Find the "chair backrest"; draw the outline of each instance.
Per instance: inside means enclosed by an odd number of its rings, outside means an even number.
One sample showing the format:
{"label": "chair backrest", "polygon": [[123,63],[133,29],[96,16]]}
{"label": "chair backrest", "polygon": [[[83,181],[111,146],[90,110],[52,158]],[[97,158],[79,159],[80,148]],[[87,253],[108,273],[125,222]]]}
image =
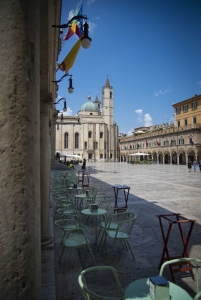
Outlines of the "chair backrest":
{"label": "chair backrest", "polygon": [[115,212],[114,214],[114,207],[109,207],[107,211],[107,215],[106,213],[105,218],[106,222],[109,226],[109,224],[114,223],[118,224],[120,222],[125,220],[126,218],[126,214],[129,212],[127,208],[126,207],[124,211],[121,211],[121,210],[117,213]]}
{"label": "chair backrest", "polygon": [[160,269],[159,276],[162,276],[164,269],[166,266],[171,264],[172,265],[178,266],[180,262],[181,263],[182,261],[182,265],[186,262],[187,264],[191,263],[194,270],[195,267],[196,269],[196,295],[194,299],[199,299],[199,298],[201,295],[201,293],[198,293],[199,291],[199,269],[201,265],[201,259],[191,258],[177,258],[179,259],[175,259],[167,261],[163,263]]}
{"label": "chair backrest", "polygon": [[95,202],[96,194],[97,196],[98,189],[93,187],[86,187],[85,186],[84,191],[89,190],[90,197],[91,195],[93,198],[93,204]]}
{"label": "chair backrest", "polygon": [[200,292],[196,294],[194,298],[194,300],[198,300],[201,299],[201,292]]}
{"label": "chair backrest", "polygon": [[126,233],[130,238],[131,233],[137,217],[137,215],[133,213],[127,212],[125,213],[124,211],[123,216],[124,220],[122,220],[122,221],[118,223],[118,226],[116,234],[118,234],[119,231]]}
{"label": "chair backrest", "polygon": [[97,192],[95,198],[95,202],[98,204],[103,200],[105,199],[107,195],[105,194],[107,193],[101,192]]}
{"label": "chair backrest", "polygon": [[113,198],[109,196],[105,196],[104,199],[99,202],[99,207],[105,209],[107,211],[108,210],[113,199]]}
{"label": "chair backrest", "polygon": [[[84,234],[85,237],[85,235],[83,230],[84,229],[80,227],[79,228],[80,224],[79,218],[78,220],[76,216],[69,219],[62,219],[55,221],[55,224],[58,230],[62,243],[64,244],[65,242],[66,237],[65,236],[64,231],[67,232],[73,232],[79,234]],[[76,225],[76,228],[69,227],[70,224],[72,224]]]}
{"label": "chair backrest", "polygon": [[[98,300],[122,300],[124,299],[123,294],[118,276],[117,272],[116,272],[115,268],[114,268],[110,266],[96,266],[94,267],[88,268],[82,271],[79,276],[78,279],[79,284],[82,290],[85,300],[95,299]],[[119,297],[115,297],[105,296],[101,295],[96,292],[92,291],[91,288],[88,288],[85,275],[90,272],[94,272],[95,271],[108,271],[112,272],[114,280],[115,280],[117,288],[117,290],[120,296]],[[101,291],[102,290],[104,290],[104,288],[100,282]]]}

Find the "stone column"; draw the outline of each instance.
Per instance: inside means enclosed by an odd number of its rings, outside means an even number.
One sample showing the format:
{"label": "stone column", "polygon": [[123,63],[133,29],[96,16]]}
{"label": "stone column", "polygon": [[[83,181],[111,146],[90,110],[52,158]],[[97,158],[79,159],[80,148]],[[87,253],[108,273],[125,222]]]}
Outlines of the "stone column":
{"label": "stone column", "polygon": [[170,155],[170,165],[172,165],[172,155]]}
{"label": "stone column", "polygon": [[157,153],[157,164],[159,164],[159,155]]}
{"label": "stone column", "polygon": [[53,112],[53,113],[51,121],[51,161],[54,162],[55,162],[56,158],[55,157],[56,149],[55,151],[56,147],[56,121],[58,117],[58,111],[56,110],[54,111]]}
{"label": "stone column", "polygon": [[177,155],[177,165],[179,165],[179,155]]}
{"label": "stone column", "polygon": [[184,155],[186,156],[186,165],[188,165],[188,154]]}
{"label": "stone column", "polygon": [[41,246],[43,247],[52,243],[53,239],[50,234],[49,227],[49,220],[50,188],[50,177],[51,153],[50,136],[50,132],[49,128],[50,128],[49,112],[50,106],[52,103],[52,98],[50,93],[41,93],[41,98],[40,121],[40,152],[41,166],[40,170],[41,180]]}
{"label": "stone column", "polygon": [[39,62],[39,1],[31,0],[27,1],[13,0],[0,0],[0,28],[1,36],[0,59],[0,112],[0,153],[1,157],[0,182],[1,199],[0,204],[0,299],[12,300],[17,299],[23,300],[32,299],[40,299],[41,267],[40,234],[40,181],[39,108],[40,67]]}
{"label": "stone column", "polygon": [[163,164],[165,164],[165,155],[163,153]]}

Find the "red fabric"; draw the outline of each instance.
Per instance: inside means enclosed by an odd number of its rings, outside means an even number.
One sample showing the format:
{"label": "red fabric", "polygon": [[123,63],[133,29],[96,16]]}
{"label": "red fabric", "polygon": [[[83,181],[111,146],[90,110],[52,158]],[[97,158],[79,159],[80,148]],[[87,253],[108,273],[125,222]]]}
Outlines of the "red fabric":
{"label": "red fabric", "polygon": [[74,33],[71,29],[70,27],[69,29],[64,39],[64,40],[68,40]]}

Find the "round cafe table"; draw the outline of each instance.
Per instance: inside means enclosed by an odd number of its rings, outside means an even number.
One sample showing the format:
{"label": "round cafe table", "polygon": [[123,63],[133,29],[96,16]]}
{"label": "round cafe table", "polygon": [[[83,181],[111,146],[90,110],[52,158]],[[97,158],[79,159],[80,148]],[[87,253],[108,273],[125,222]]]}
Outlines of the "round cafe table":
{"label": "round cafe table", "polygon": [[91,209],[85,209],[81,211],[81,214],[89,216],[95,217],[95,244],[97,244],[97,218],[98,216],[102,216],[106,214],[108,212],[104,209],[100,208],[99,207],[97,211],[91,211]]}
{"label": "round cafe table", "polygon": [[[128,285],[128,286],[125,291],[124,298],[126,300],[133,300],[131,299],[140,300],[152,300],[152,299],[149,295],[149,278],[144,278],[135,281]],[[173,300],[193,300],[193,298],[183,289],[177,285],[171,282],[169,282],[169,289],[170,299]]]}

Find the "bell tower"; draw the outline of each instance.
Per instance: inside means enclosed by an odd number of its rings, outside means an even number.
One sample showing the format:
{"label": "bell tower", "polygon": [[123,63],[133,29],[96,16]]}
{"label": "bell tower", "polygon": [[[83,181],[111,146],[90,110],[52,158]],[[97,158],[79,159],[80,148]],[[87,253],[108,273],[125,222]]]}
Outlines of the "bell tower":
{"label": "bell tower", "polygon": [[110,85],[108,77],[107,77],[105,86],[102,87],[102,115],[105,123],[110,126],[111,125],[113,125],[113,89]]}

